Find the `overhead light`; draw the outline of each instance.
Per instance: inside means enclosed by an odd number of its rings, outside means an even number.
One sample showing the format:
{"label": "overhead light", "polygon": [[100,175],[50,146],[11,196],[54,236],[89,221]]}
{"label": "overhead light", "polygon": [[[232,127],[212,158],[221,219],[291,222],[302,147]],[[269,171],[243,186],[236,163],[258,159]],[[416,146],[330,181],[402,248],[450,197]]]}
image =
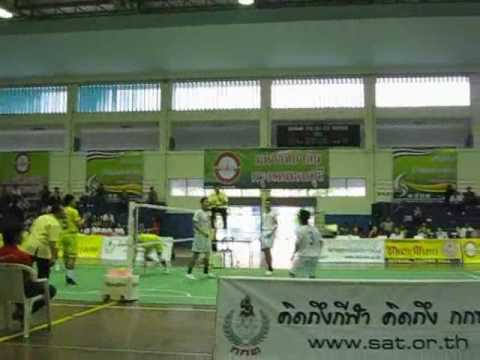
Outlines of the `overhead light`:
{"label": "overhead light", "polygon": [[10,12],[0,7],[0,18],[9,19],[13,17],[13,13]]}
{"label": "overhead light", "polygon": [[241,5],[247,6],[252,5],[254,4],[255,0],[238,0],[238,3]]}

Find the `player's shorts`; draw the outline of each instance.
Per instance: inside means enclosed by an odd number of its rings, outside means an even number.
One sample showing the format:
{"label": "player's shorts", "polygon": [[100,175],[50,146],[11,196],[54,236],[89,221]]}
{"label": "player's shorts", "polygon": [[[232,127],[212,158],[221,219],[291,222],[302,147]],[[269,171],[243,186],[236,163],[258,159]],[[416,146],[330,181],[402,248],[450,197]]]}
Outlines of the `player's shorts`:
{"label": "player's shorts", "polygon": [[64,256],[75,257],[79,254],[78,253],[77,234],[73,233],[74,234],[66,233],[61,236],[60,242],[60,246],[63,251]]}
{"label": "player's shorts", "polygon": [[294,260],[290,273],[297,277],[304,277],[313,278],[315,277],[316,269],[318,262],[319,258],[315,257],[297,256]]}
{"label": "player's shorts", "polygon": [[210,254],[212,250],[212,247],[211,242],[208,238],[202,237],[195,237],[193,241],[192,248],[192,252],[199,253]]}
{"label": "player's shorts", "polygon": [[[141,244],[142,242],[142,244],[146,251],[154,250],[158,253],[161,253],[163,250],[163,243],[159,242],[163,240],[160,237],[154,234],[139,234],[138,239]],[[150,244],[148,243],[152,243],[155,242],[155,244]]]}
{"label": "player's shorts", "polygon": [[264,231],[262,234],[260,241],[261,243],[261,249],[270,249],[273,247],[274,241],[274,235],[272,231]]}

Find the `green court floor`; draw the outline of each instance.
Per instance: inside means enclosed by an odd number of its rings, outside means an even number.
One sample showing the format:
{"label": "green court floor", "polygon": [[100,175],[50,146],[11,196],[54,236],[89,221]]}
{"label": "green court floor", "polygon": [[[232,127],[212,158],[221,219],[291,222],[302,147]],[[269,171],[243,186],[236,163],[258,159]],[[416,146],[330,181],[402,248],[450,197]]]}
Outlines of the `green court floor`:
{"label": "green court floor", "polygon": [[[159,267],[149,267],[145,275],[141,275],[139,291],[140,302],[144,304],[210,305],[215,305],[217,289],[217,280],[207,279],[201,274],[201,269],[196,270],[197,281],[185,278],[185,267],[174,267],[169,274],[165,274]],[[322,265],[317,270],[317,278],[326,279],[375,280],[375,279],[390,280],[408,279],[413,280],[480,280],[480,266],[468,267],[457,265],[435,264],[403,264],[401,265]],[[64,282],[64,275],[63,271],[52,273],[51,282],[58,289],[57,300],[63,300],[84,302],[102,302],[102,293],[103,277],[109,267],[101,265],[79,265],[77,271],[79,286],[66,286]],[[218,276],[264,276],[264,269],[218,269],[213,272]],[[275,277],[288,277],[287,270],[279,270],[275,272]],[[137,269],[138,273],[142,274],[144,269]]]}

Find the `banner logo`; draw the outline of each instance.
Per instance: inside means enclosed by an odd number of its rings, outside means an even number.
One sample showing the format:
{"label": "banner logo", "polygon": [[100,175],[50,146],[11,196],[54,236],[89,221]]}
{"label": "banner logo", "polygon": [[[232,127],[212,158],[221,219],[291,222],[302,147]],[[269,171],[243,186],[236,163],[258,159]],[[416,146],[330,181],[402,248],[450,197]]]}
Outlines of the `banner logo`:
{"label": "banner logo", "polygon": [[230,152],[226,152],[219,155],[215,163],[215,173],[216,177],[221,183],[228,184],[233,182],[239,177],[240,173],[240,161],[238,157],[234,154]]}
{"label": "banner logo", "polygon": [[469,257],[473,257],[477,255],[478,253],[478,249],[476,244],[473,241],[469,241],[464,244],[464,254],[468,256]]}
{"label": "banner logo", "polygon": [[270,327],[270,322],[266,314],[261,310],[257,313],[248,295],[240,302],[240,311],[231,310],[226,316],[223,326],[223,330],[226,337],[232,344],[231,353],[243,356],[255,356],[261,353],[261,349],[259,346],[267,337]]}
{"label": "banner logo", "polygon": [[27,173],[30,169],[31,162],[29,157],[28,154],[24,153],[19,153],[21,154],[18,154],[15,160],[15,166],[17,173],[22,174],[23,174]]}

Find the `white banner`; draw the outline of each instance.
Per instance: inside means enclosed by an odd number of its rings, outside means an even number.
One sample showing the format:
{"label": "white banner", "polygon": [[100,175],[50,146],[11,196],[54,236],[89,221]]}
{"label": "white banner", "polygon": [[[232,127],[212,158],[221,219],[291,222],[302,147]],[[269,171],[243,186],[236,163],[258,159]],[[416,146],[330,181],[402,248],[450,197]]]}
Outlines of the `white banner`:
{"label": "white banner", "polygon": [[348,237],[340,238],[338,237],[334,239],[324,239],[324,245],[320,259],[320,262],[347,263],[384,263],[385,241],[381,239],[369,239]]}
{"label": "white banner", "polygon": [[215,360],[238,359],[285,360],[405,360],[478,360],[480,356],[480,285],[479,281],[446,282],[378,281],[374,282],[244,278],[220,278],[217,302]]}

